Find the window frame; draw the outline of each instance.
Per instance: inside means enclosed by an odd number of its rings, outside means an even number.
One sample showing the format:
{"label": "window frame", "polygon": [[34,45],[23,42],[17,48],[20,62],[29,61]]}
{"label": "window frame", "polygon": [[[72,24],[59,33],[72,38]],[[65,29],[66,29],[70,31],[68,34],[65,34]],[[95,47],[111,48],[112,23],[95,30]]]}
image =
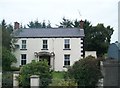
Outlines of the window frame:
{"label": "window frame", "polygon": [[26,40],[22,40],[22,44],[21,49],[24,49],[22,50],[26,49]]}
{"label": "window frame", "polygon": [[64,54],[64,67],[66,67],[70,66],[70,54]]}
{"label": "window frame", "polygon": [[[21,66],[26,65],[27,61],[27,55],[25,54],[21,54]],[[24,63],[24,61],[25,61],[25,62]]]}
{"label": "window frame", "polygon": [[48,40],[45,40],[45,38],[42,42],[42,50],[48,50]]}
{"label": "window frame", "polygon": [[64,50],[70,50],[70,39],[64,39]]}

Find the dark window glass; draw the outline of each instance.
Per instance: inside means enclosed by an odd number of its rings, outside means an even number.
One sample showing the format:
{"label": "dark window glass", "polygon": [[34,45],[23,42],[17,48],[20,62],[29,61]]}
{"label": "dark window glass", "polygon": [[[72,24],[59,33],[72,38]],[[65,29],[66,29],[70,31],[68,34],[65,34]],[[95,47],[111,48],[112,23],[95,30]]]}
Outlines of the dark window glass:
{"label": "dark window glass", "polygon": [[64,55],[64,66],[69,66],[70,64],[70,55]]}
{"label": "dark window glass", "polygon": [[64,48],[66,49],[70,49],[70,39],[65,39],[64,42]]}
{"label": "dark window glass", "polygon": [[21,65],[25,65],[26,63],[26,54],[21,54]]}
{"label": "dark window glass", "polygon": [[47,40],[43,40],[43,49],[48,49],[48,47]]}

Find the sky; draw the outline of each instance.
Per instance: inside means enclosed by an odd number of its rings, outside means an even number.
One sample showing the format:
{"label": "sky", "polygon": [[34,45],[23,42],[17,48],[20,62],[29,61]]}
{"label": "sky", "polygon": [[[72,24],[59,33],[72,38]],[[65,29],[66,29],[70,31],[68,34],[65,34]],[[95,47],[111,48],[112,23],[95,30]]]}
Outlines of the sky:
{"label": "sky", "polygon": [[66,19],[75,20],[75,19],[82,20],[80,19],[84,20],[86,19],[91,22],[91,24],[95,26],[96,25],[99,23],[104,23],[105,27],[106,26],[110,25],[114,30],[114,32],[111,39],[111,43],[113,43],[118,40],[118,1],[120,1],[120,0],[0,0],[0,20],[1,22],[4,18],[7,24],[11,24],[13,25],[16,21],[23,25],[25,25],[32,21],[39,20],[37,21],[42,22],[44,19],[47,24],[48,20],[51,22],[52,27],[56,27],[56,24],[59,24],[62,20],[63,17],[68,18]]}

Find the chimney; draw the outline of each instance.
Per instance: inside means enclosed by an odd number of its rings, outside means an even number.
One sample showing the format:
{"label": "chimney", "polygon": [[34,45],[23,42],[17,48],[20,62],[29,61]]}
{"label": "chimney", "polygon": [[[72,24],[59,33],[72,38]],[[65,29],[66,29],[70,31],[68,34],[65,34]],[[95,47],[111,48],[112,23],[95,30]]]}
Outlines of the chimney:
{"label": "chimney", "polygon": [[80,29],[83,29],[84,20],[83,22],[81,19],[80,24]]}
{"label": "chimney", "polygon": [[17,29],[19,29],[19,23],[18,22],[14,22],[14,27],[15,31]]}

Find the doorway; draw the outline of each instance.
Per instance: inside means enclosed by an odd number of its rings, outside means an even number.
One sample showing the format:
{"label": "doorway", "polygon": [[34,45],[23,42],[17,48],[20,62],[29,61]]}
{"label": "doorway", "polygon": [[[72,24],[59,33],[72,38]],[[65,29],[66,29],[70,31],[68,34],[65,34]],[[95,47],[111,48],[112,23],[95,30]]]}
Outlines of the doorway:
{"label": "doorway", "polygon": [[49,66],[50,66],[50,56],[46,55],[42,55],[44,56],[39,56],[39,61],[43,61],[46,60],[47,61]]}

